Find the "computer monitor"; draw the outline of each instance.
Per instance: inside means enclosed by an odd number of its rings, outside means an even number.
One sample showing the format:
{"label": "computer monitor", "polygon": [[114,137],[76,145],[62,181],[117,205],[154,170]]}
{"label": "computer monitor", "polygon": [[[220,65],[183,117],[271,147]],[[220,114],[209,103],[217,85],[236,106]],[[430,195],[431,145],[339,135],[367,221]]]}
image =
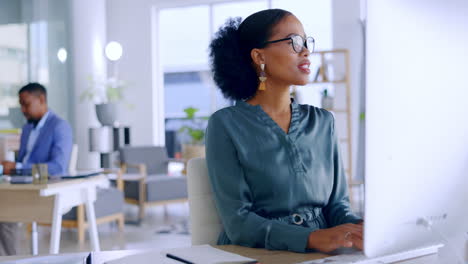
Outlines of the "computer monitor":
{"label": "computer monitor", "polygon": [[[364,251],[367,256],[372,257],[421,247],[430,244],[442,243],[447,254],[458,258],[456,262],[445,261],[440,263],[459,263],[464,258],[468,228],[468,82],[467,74],[468,64],[468,19],[464,13],[468,6],[468,2],[452,0],[444,1],[426,1],[422,0],[404,1],[383,0],[379,1],[368,1],[367,12],[367,72],[365,211]],[[426,229],[425,224],[431,224],[432,230]]]}

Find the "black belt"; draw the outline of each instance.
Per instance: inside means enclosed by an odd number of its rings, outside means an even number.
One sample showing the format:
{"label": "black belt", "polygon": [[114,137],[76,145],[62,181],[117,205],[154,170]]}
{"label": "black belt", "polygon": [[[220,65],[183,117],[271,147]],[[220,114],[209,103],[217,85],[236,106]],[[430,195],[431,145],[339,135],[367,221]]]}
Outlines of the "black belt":
{"label": "black belt", "polygon": [[302,209],[299,211],[283,217],[282,217],[273,218],[284,222],[287,222],[298,225],[302,225],[305,221],[310,221],[314,220],[319,217],[322,213],[322,208],[318,208],[306,209]]}

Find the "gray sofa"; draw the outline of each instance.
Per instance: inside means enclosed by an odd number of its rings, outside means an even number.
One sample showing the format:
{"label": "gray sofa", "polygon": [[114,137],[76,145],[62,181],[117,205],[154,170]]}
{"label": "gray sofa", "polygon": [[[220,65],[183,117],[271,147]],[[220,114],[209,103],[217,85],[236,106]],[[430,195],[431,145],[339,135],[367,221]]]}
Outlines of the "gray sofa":
{"label": "gray sofa", "polygon": [[155,205],[159,205],[174,202],[187,202],[187,182],[185,176],[174,176],[168,175],[168,164],[170,160],[165,147],[151,146],[127,146],[120,149],[121,169],[123,173],[122,178],[124,182],[124,193],[126,202],[139,206],[139,213],[138,220],[140,221],[144,218],[145,212],[145,207]]}

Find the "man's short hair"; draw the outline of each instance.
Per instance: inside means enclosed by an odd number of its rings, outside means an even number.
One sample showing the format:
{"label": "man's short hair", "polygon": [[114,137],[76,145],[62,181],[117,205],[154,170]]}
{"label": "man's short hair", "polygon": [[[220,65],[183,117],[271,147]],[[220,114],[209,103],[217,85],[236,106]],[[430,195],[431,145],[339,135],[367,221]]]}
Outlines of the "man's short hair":
{"label": "man's short hair", "polygon": [[42,85],[38,83],[29,83],[21,88],[18,93],[18,95],[24,92],[28,92],[37,96],[42,95],[47,99],[47,93],[46,88]]}

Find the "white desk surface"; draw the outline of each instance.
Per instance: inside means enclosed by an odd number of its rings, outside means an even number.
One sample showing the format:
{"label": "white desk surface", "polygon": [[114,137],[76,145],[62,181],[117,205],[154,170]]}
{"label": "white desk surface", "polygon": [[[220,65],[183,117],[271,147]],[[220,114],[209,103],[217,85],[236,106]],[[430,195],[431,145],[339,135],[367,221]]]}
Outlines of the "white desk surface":
{"label": "white desk surface", "polygon": [[[249,248],[232,245],[228,245],[226,246],[215,246],[218,248],[223,250],[259,260],[261,264],[291,264],[325,257],[328,255],[317,253],[302,254],[283,251],[273,251],[262,249]],[[136,263],[143,264],[166,263],[176,263],[166,258],[158,251],[147,250],[126,250],[104,251],[93,253],[93,264],[103,264],[114,259],[113,263],[118,264]],[[0,257],[0,263],[15,263],[12,261],[18,261],[18,263],[44,263],[39,261],[45,256],[38,256],[33,258],[30,256],[11,256],[9,257]],[[400,264],[436,264],[443,263],[438,259],[437,254],[421,257],[414,259],[401,262],[397,262]],[[48,256],[61,256],[66,257],[83,255],[83,253],[67,253],[69,254],[51,255]],[[122,258],[127,257],[135,254],[135,258],[129,259],[124,259],[121,261],[114,261]],[[136,255],[141,253],[145,254],[143,258]],[[60,263],[58,262],[48,262],[51,263]],[[27,262],[24,260],[30,260]]]}
{"label": "white desk surface", "polygon": [[107,179],[105,175],[95,175],[97,176],[92,176],[85,178],[70,179],[60,180],[51,180],[45,184],[12,184],[8,182],[2,181],[0,184],[0,191],[5,190],[41,190],[48,189],[61,188],[72,185],[76,184],[93,182],[106,180]]}
{"label": "white desk surface", "polygon": [[[63,257],[63,259],[71,258],[75,256],[79,259],[79,258],[87,255],[88,253],[80,252],[82,253],[68,253],[53,255],[44,255],[32,256],[28,255],[22,256],[14,256],[0,257],[0,264],[18,263],[49,263],[45,261],[48,261],[51,263],[59,263],[59,260],[54,257]],[[115,251],[108,251],[94,252],[93,257],[92,264],[104,263],[112,260],[116,260],[127,256],[134,255],[141,253],[146,252],[145,250],[117,250]],[[161,260],[162,262],[163,258],[161,255],[161,259],[155,259],[155,261]],[[153,263],[158,263],[157,261]]]}

